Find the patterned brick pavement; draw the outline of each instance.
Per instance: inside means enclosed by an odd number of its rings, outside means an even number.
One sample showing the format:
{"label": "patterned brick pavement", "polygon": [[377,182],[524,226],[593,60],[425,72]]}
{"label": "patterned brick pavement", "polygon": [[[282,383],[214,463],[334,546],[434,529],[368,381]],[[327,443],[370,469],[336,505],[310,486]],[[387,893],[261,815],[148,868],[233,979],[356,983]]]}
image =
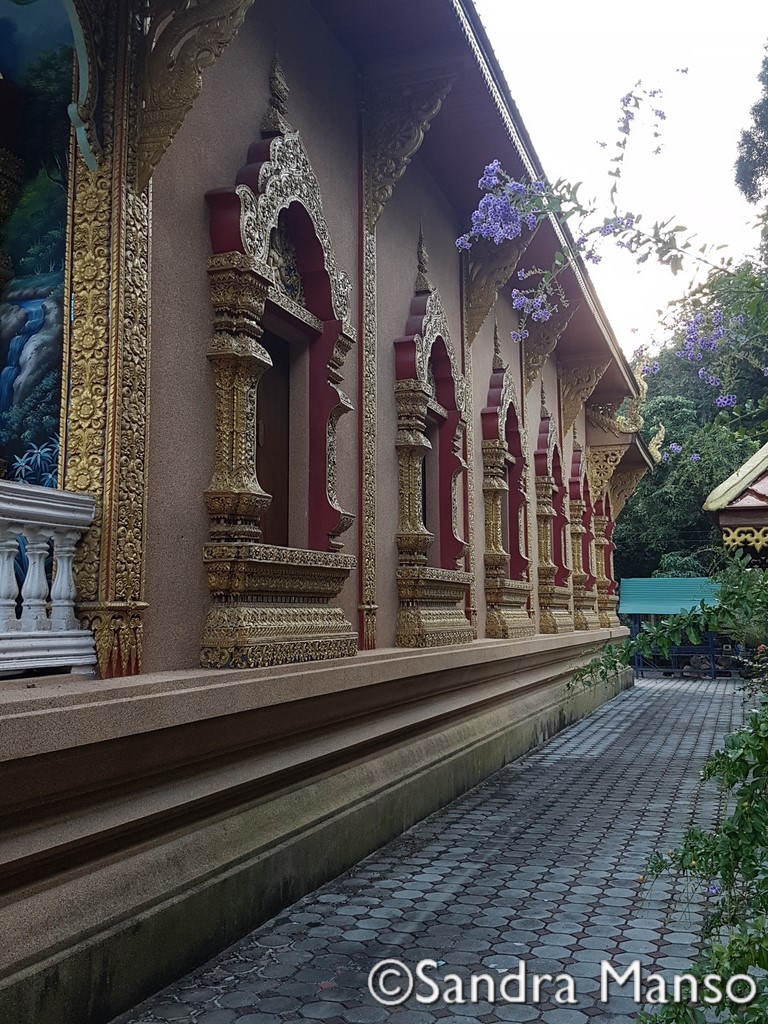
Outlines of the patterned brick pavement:
{"label": "patterned brick pavement", "polygon": [[[461,1016],[463,1024],[528,1021],[550,1024],[628,1024],[639,1010],[627,988],[612,988],[608,1005],[599,1001],[600,961],[607,960],[619,970],[639,958],[645,971],[675,972],[688,966],[701,909],[701,898],[694,893],[682,908],[665,882],[649,889],[639,880],[651,852],[674,843],[691,822],[713,823],[720,801],[715,787],[699,787],[700,764],[742,720],[742,700],[734,681],[644,680],[581,723],[500,772],[249,935],[218,958],[118,1019],[123,1024],[187,1021],[197,1024],[286,1024],[291,1021],[337,1024],[430,1024],[444,1016]],[[422,1005],[413,996],[398,1009],[378,1005],[367,990],[367,974],[377,961],[394,957],[412,968],[423,958],[438,961],[432,977],[485,973],[500,979],[525,959],[528,975],[568,973],[574,980],[578,1005],[562,1006],[553,1001],[558,986],[544,983],[537,1005],[496,1002]]]}

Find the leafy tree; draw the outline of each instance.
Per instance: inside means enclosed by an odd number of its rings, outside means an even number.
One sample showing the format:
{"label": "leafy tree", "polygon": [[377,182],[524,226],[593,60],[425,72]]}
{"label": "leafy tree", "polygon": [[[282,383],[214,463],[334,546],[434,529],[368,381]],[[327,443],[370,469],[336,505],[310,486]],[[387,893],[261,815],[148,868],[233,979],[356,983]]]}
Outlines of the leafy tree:
{"label": "leafy tree", "polygon": [[756,203],[762,200],[768,192],[768,54],[762,63],[758,79],[764,89],[759,101],[751,109],[752,122],[749,128],[742,131],[739,142],[736,166],[736,183],[749,202]]}

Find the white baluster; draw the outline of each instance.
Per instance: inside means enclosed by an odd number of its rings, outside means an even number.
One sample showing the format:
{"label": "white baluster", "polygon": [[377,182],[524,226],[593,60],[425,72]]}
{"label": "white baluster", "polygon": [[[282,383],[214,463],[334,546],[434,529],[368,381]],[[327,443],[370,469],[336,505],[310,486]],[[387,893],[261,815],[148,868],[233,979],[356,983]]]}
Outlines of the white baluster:
{"label": "white baluster", "polygon": [[42,631],[50,628],[50,622],[46,614],[46,602],[48,594],[48,584],[45,572],[45,561],[49,551],[50,530],[36,530],[28,527],[25,531],[27,543],[26,548],[28,563],[28,568],[22,589],[22,608],[21,627],[23,631]]}
{"label": "white baluster", "polygon": [[19,629],[19,621],[16,616],[16,607],[19,590],[15,572],[15,559],[18,549],[18,534],[22,529],[21,525],[4,523],[0,535],[0,632],[11,632]]}
{"label": "white baluster", "polygon": [[73,573],[73,561],[76,543],[80,532],[53,530],[54,545],[55,573],[51,590],[51,600],[52,604],[50,621],[52,630],[73,630],[78,628],[78,623],[74,613],[76,591]]}

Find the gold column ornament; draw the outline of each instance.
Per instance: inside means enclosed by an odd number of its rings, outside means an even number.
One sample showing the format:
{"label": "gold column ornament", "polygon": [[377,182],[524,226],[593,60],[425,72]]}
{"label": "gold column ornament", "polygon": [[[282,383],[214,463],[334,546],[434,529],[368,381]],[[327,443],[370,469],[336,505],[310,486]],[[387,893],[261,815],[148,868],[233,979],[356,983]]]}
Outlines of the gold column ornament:
{"label": "gold column ornament", "polygon": [[609,519],[606,515],[595,515],[593,519],[595,539],[596,575],[596,586],[598,594],[598,602],[599,624],[601,628],[609,628],[618,624],[618,620],[615,610],[618,601],[610,592],[611,582],[606,573],[607,550],[609,543],[606,535]]}
{"label": "gold column ornament", "polygon": [[[568,517],[564,507],[564,527],[561,539],[562,553],[562,566],[556,565],[554,559],[554,531],[558,528],[558,514],[554,502],[557,489],[565,486],[555,479],[556,440],[550,417],[546,408],[542,406],[539,439],[535,460],[535,485],[538,552],[537,572],[538,584],[538,600],[540,616],[540,632],[552,634],[574,631],[574,620],[572,603],[573,597],[570,584],[571,572],[565,565],[565,531],[568,527]],[[557,581],[558,571],[566,577],[567,585]],[[547,434],[543,435],[543,426],[546,422]],[[566,500],[564,492],[561,500]]]}
{"label": "gold column ornament", "polygon": [[148,196],[135,190],[140,99],[137,86],[142,39],[140,24],[131,0],[106,5],[98,61],[104,69],[103,155],[99,167],[93,172],[79,155],[72,170],[71,242],[66,276],[71,285],[72,317],[65,325],[62,415],[62,484],[66,489],[90,493],[97,502],[96,520],[76,550],[75,575],[79,603],[77,609],[83,627],[94,630],[100,671],[104,677],[139,672],[141,666],[146,498],[149,343],[149,258],[150,211]]}
{"label": "gold column ornament", "polygon": [[363,146],[362,162],[363,206],[361,213],[362,261],[361,302],[360,404],[362,423],[362,469],[360,515],[360,629],[363,650],[376,648],[376,616],[378,608],[376,594],[377,327],[377,254],[376,225],[385,205],[423,141],[425,134],[451,87],[456,68],[443,68],[433,72],[423,72],[397,77],[367,76],[362,85],[360,98]]}
{"label": "gold column ornament", "polygon": [[154,170],[200,93],[203,70],[214,63],[242,25],[245,15],[254,0],[148,0],[143,20],[145,30],[143,74],[143,104],[141,112],[137,174],[138,190],[143,191],[147,186]]}
{"label": "gold column ornament", "polygon": [[522,341],[524,362],[524,394],[529,394],[547,359],[554,351],[559,339],[567,327],[577,307],[572,306],[567,309],[560,308],[546,321],[534,321],[529,317],[526,327],[530,335]]}
{"label": "gold column ornament", "polygon": [[572,364],[558,363],[558,371],[561,393],[561,428],[564,436],[571,428],[582,408],[594,391],[600,380],[610,365],[610,359],[602,362],[584,361]]}
{"label": "gold column ornament", "polygon": [[594,551],[593,543],[589,544],[585,553],[585,536],[590,532],[584,523],[593,517],[588,517],[586,470],[583,451],[574,438],[574,453],[573,466],[577,468],[577,472],[571,476],[569,510],[573,572],[572,576],[574,607],[574,623],[576,630],[586,630],[599,628],[599,618],[597,604],[597,593],[593,571]]}

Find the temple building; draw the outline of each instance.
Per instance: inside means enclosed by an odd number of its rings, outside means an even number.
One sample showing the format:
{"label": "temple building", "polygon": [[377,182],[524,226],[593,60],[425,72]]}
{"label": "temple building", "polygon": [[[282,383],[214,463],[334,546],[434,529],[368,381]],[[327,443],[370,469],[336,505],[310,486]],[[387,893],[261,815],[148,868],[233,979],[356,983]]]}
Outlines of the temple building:
{"label": "temple building", "polygon": [[[262,921],[628,685],[630,676],[574,692],[568,680],[605,642],[621,638],[613,564],[613,523],[655,456],[638,436],[642,388],[624,358],[565,225],[552,216],[514,242],[456,248],[479,198],[478,177],[494,157],[518,180],[545,176],[470,0],[13,0],[0,14],[0,456],[0,580],[0,880],[0,1021],[101,1024],[234,941]],[[515,344],[518,319],[509,296],[517,273],[550,266],[558,250],[572,261],[560,278],[569,303]]]}
{"label": "temple building", "polygon": [[729,477],[712,491],[703,505],[704,510],[713,514],[722,532],[723,545],[731,552],[742,551],[750,556],[755,564],[766,566],[768,559],[768,444],[765,444]]}

